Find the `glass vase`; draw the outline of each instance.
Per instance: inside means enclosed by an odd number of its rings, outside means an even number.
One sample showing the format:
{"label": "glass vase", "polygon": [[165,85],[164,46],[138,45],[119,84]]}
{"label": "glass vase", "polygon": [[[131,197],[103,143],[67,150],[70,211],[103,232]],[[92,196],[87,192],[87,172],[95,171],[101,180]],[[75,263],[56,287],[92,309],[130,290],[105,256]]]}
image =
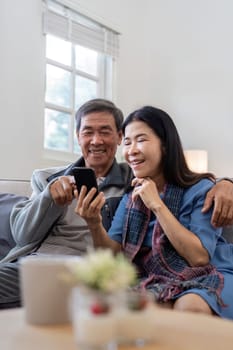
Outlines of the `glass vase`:
{"label": "glass vase", "polygon": [[95,290],[80,286],[73,288],[72,292],[71,311],[73,328],[75,341],[78,346],[78,349],[87,350],[114,350],[117,348],[116,339],[116,318],[114,314],[114,297],[112,295]]}
{"label": "glass vase", "polygon": [[148,343],[152,342],[153,330],[153,326],[152,322],[154,315],[155,309],[154,298],[151,293],[149,293],[146,291],[138,291],[128,290],[123,292],[118,295],[118,306],[116,310],[117,330],[117,340],[118,344],[122,345],[137,346],[143,346]]}

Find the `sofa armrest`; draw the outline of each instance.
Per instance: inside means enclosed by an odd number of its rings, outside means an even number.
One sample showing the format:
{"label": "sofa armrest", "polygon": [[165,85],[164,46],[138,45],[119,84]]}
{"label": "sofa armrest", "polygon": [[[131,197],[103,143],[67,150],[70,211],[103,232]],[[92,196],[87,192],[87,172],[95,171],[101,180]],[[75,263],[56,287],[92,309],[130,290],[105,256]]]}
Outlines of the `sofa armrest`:
{"label": "sofa armrest", "polygon": [[0,193],[11,193],[24,196],[30,197],[32,191],[30,183],[30,180],[18,180],[4,179],[0,179]]}

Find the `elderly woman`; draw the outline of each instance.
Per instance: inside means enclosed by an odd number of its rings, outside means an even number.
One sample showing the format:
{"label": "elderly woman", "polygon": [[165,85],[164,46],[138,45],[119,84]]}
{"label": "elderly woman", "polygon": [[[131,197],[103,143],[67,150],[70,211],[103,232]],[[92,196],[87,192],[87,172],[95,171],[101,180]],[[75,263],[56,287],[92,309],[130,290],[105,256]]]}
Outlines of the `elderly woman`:
{"label": "elderly woman", "polygon": [[222,230],[213,226],[211,222],[212,209],[205,213],[201,212],[206,194],[214,184],[214,175],[210,173],[195,173],[189,169],[185,160],[182,147],[178,133],[172,120],[167,113],[157,108],[146,106],[130,114],[126,119],[123,125],[124,142],[123,151],[125,159],[132,169],[134,176],[132,186],[122,199],[115,214],[110,231],[106,232],[102,224],[101,209],[105,202],[104,193],[99,193],[97,197],[92,201],[95,189],[86,194],[86,189],[83,185],[80,194],[76,192],[77,202],[76,212],[85,219],[92,234],[95,247],[109,247],[115,252],[123,251],[126,256],[137,266],[140,279],[140,287],[149,289],[153,292],[158,302],[165,306],[180,310],[192,311],[218,315],[222,317],[233,319],[232,289],[233,285],[233,245],[226,243],[221,234]]}

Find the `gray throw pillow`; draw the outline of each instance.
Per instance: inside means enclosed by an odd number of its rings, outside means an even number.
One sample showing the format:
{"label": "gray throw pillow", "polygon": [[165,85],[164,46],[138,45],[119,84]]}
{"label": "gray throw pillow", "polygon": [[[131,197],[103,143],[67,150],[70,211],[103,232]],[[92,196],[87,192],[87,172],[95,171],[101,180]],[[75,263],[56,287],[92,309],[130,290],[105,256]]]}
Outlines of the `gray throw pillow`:
{"label": "gray throw pillow", "polygon": [[222,236],[226,239],[228,243],[233,243],[233,225],[229,226],[223,227]]}
{"label": "gray throw pillow", "polygon": [[4,257],[8,252],[9,250],[15,246],[15,242],[12,236],[9,219],[10,219],[10,214],[13,207],[16,203],[20,201],[27,200],[28,198],[29,197],[17,195],[9,193],[0,193],[0,259]]}

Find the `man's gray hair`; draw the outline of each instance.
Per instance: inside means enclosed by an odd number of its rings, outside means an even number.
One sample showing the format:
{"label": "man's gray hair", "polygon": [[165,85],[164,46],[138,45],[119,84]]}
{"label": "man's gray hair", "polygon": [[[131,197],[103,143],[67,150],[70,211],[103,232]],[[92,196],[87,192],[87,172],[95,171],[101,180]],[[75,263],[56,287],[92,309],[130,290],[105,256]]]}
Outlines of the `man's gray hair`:
{"label": "man's gray hair", "polygon": [[122,126],[123,120],[124,119],[122,111],[118,108],[116,107],[114,103],[108,100],[97,98],[99,99],[94,99],[90,100],[82,105],[77,111],[75,115],[76,124],[76,128],[77,132],[80,128],[81,122],[82,117],[88,114],[95,112],[106,112],[104,111],[111,113],[114,118],[117,130],[118,131],[120,131]]}

